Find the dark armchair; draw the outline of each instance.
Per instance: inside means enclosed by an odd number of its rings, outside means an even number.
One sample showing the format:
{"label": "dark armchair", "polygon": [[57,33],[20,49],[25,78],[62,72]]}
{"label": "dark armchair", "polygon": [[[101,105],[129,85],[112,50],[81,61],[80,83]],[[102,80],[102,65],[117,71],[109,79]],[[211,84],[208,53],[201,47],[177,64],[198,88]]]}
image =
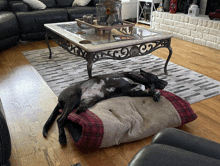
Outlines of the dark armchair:
{"label": "dark armchair", "polygon": [[220,144],[188,133],[174,128],[168,128],[163,130],[162,130],[153,137],[151,144],[144,147],[138,152],[130,162],[127,166],[187,166],[220,166]]}
{"label": "dark armchair", "polygon": [[8,128],[4,114],[3,105],[2,107],[1,99],[0,101],[0,166],[10,166],[9,159],[11,155],[11,143],[10,136]]}
{"label": "dark armchair", "polygon": [[8,10],[10,10],[9,5],[7,0],[0,0],[0,36],[0,51],[8,48],[14,45],[18,42],[20,38],[19,33],[20,33],[18,25],[15,14],[12,12]]}

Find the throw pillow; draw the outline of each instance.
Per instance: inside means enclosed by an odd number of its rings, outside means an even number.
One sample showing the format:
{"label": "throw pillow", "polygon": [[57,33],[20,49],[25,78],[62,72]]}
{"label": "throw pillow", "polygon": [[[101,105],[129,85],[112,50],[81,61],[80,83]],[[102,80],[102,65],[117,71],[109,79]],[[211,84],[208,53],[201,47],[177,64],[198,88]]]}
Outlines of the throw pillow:
{"label": "throw pillow", "polygon": [[46,8],[46,5],[42,2],[38,0],[24,0],[22,1],[26,3],[33,9],[38,10],[42,10]]}
{"label": "throw pillow", "polygon": [[92,0],[74,0],[73,4],[71,5],[74,6],[86,6],[88,4],[90,4],[88,3]]}
{"label": "throw pillow", "polygon": [[122,143],[134,141],[139,140],[152,135],[156,133],[165,128],[172,127],[178,127],[182,125],[190,122],[196,119],[197,115],[193,111],[188,102],[179,97],[174,94],[161,90],[161,99],[159,102],[155,102],[151,97],[123,97],[113,98],[99,102],[84,113],[78,114],[72,113],[68,116],[69,122],[67,125],[67,127],[71,135],[76,146],[85,147],[94,147],[99,148],[108,147],[121,144]]}

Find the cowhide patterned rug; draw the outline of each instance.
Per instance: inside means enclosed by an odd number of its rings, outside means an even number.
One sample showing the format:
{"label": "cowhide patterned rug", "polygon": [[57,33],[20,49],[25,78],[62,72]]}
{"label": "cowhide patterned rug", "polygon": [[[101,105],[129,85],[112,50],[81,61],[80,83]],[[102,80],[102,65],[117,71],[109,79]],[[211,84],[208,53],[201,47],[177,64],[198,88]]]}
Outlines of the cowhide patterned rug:
{"label": "cowhide patterned rug", "polygon": [[[100,74],[104,74],[116,72],[129,71],[137,71],[137,72],[141,69],[156,75],[161,79],[167,80],[168,84],[164,90],[171,92],[186,100],[191,104],[220,94],[220,82],[198,73],[173,63],[169,62],[168,67],[168,76],[164,74],[163,68],[166,61],[162,59],[150,54],[149,54],[145,56],[136,57],[124,60],[104,60],[94,63],[93,68],[93,76]],[[23,52],[24,55],[28,60],[34,67],[54,92],[58,96],[62,90],[70,85],[72,85],[84,80],[88,79],[87,66],[87,62],[83,58],[75,56],[69,53],[60,47],[53,47],[52,50],[53,54],[52,59],[48,59],[49,55],[48,49],[43,49]]]}

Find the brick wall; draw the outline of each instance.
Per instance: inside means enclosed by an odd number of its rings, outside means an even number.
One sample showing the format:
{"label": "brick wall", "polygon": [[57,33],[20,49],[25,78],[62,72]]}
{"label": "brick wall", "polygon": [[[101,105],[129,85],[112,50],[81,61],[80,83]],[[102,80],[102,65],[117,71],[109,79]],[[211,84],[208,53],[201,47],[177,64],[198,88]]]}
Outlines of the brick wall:
{"label": "brick wall", "polygon": [[210,20],[207,15],[203,15],[196,17],[189,16],[183,13],[171,14],[167,12],[160,12],[154,11],[153,14],[153,18],[151,26],[151,28],[158,30],[169,32],[170,32],[175,36],[173,37],[203,45],[220,50],[220,20]]}

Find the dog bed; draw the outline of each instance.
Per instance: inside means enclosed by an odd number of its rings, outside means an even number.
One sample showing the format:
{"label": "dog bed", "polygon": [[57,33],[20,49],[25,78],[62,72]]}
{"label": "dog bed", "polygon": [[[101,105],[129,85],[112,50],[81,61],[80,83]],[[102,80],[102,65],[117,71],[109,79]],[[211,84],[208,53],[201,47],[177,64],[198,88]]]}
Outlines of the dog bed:
{"label": "dog bed", "polygon": [[113,98],[99,102],[94,106],[90,108],[86,112],[79,114],[75,114],[76,109],[68,116],[69,122],[68,120],[67,127],[70,133],[76,146],[94,148],[92,147],[99,148],[108,147],[121,144],[122,143],[134,141],[139,140],[152,135],[167,127],[177,127],[195,120],[197,116],[194,112],[190,106],[188,102],[173,94],[166,91],[161,90],[161,98],[159,102],[155,102],[152,97],[121,97]]}

